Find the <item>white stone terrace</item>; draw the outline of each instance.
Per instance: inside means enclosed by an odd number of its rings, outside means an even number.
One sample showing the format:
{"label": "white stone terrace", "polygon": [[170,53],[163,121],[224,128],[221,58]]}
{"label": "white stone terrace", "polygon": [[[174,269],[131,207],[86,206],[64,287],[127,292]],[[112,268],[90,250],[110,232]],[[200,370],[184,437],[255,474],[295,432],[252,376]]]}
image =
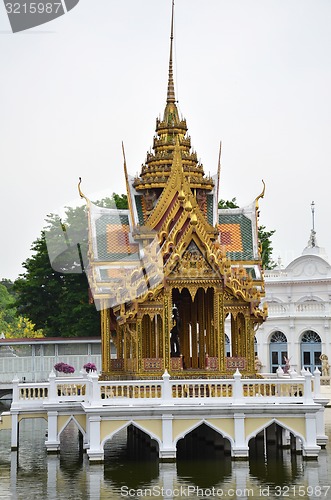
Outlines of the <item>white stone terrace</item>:
{"label": "white stone terrace", "polygon": [[104,443],[121,429],[132,424],[148,434],[158,442],[160,460],[176,459],[176,443],[197,426],[206,423],[230,441],[232,459],[247,459],[249,454],[249,440],[265,427],[275,422],[281,426],[284,432],[292,433],[300,443],[300,449],[306,458],[317,458],[321,446],[325,446],[327,439],[324,429],[324,407],[328,401],[320,395],[320,372],[316,369],[313,375],[305,369],[299,376],[296,372],[276,378],[244,379],[237,369],[232,379],[171,379],[167,372],[158,380],[101,381],[96,373],[82,374],[78,378],[72,375],[59,377],[53,372],[49,375],[49,381],[40,383],[20,383],[18,379],[13,380],[13,400],[10,411],[12,428],[12,449],[18,449],[18,426],[22,418],[46,418],[48,422],[48,437],[45,443],[48,452],[58,452],[60,445],[60,434],[70,419],[74,419],[83,435],[84,446],[91,461],[99,462],[104,460]]}

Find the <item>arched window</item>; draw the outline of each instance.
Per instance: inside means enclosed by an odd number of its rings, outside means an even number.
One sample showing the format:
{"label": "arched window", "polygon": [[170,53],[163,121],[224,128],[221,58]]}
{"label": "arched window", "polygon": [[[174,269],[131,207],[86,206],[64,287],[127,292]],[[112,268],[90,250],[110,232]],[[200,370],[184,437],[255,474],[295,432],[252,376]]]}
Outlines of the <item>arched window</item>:
{"label": "arched window", "polygon": [[276,331],[272,336],[270,342],[273,343],[287,343],[287,339],[285,335],[280,331]]}
{"label": "arched window", "polygon": [[320,358],[321,354],[321,339],[319,335],[315,332],[311,330],[307,330],[302,336],[301,341],[301,362],[302,368],[308,369],[312,374],[316,367],[321,368],[321,362]]}
{"label": "arched window", "polygon": [[270,368],[272,373],[276,373],[279,366],[285,366],[285,357],[288,358],[287,349],[287,339],[284,333],[280,331],[275,331],[270,339]]}

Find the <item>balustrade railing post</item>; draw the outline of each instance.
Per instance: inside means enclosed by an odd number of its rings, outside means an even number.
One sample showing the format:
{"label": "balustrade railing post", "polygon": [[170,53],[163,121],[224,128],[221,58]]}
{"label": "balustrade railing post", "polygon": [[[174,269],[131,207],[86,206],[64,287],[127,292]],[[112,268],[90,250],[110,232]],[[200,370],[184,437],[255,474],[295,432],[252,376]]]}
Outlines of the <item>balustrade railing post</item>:
{"label": "balustrade railing post", "polygon": [[170,376],[167,370],[166,369],[164,373],[162,376],[163,381],[162,394],[162,400],[170,400],[172,396],[171,391]]}
{"label": "balustrade railing post", "polygon": [[53,369],[49,375],[49,390],[48,397],[49,401],[53,401],[57,399],[56,379],[56,375]]}
{"label": "balustrade railing post", "polygon": [[100,389],[98,381],[99,375],[95,372],[91,372],[88,376],[89,382],[90,380],[89,389],[89,402],[92,404],[97,404],[101,401]]}
{"label": "balustrade railing post", "polygon": [[312,375],[310,371],[308,370],[307,369],[304,373],[305,380],[304,385],[304,403],[308,404],[313,403],[312,390],[311,383],[312,379]]}
{"label": "balustrade railing post", "polygon": [[17,374],[14,379],[12,381],[13,387],[13,391],[12,402],[14,403],[18,403],[19,399],[19,390],[18,388],[19,380],[17,376]]}
{"label": "balustrade railing post", "polygon": [[316,398],[320,396],[320,381],[321,373],[317,367],[316,367],[313,373],[314,377],[314,397]]}
{"label": "balustrade railing post", "polygon": [[237,369],[233,376],[234,379],[233,394],[234,403],[243,403],[243,388],[241,380],[242,376],[238,369],[237,367]]}

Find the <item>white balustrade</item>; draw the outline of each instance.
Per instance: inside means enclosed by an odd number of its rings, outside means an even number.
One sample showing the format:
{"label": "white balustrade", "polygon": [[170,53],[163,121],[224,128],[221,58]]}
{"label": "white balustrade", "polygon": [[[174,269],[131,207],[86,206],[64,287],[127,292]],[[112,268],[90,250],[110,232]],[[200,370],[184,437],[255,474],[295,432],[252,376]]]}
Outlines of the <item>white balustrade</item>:
{"label": "white balustrade", "polygon": [[58,377],[51,371],[48,383],[19,383],[18,379],[13,380],[13,409],[39,405],[41,406],[45,403],[84,402],[93,406],[117,406],[126,405],[139,406],[168,404],[173,405],[185,405],[214,404],[230,404],[275,403],[280,404],[303,403],[308,404],[313,403],[313,397],[319,397],[320,385],[320,371],[315,371],[313,376],[309,371],[304,371],[301,376],[292,376],[268,379],[243,379],[241,373],[237,370],[232,379],[170,379],[169,373],[165,373],[162,380],[135,380],[99,381],[96,373],[76,377],[72,376]]}

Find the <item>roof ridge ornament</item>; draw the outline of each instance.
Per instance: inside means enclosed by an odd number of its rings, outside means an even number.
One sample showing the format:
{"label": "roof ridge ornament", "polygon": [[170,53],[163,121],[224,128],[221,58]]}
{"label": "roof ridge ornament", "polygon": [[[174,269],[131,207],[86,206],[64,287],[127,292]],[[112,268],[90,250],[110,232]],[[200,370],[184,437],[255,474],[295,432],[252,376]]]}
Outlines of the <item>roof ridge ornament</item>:
{"label": "roof ridge ornament", "polygon": [[79,177],[78,190],[79,194],[82,199],[84,198],[87,201],[85,202],[89,202],[89,199],[82,193],[81,189],[80,185],[81,186],[82,179],[83,178]]}
{"label": "roof ridge ornament", "polygon": [[134,224],[134,218],[133,205],[130,187],[129,178],[127,168],[126,158],[125,154],[124,143],[122,140],[122,144],[123,164],[125,176],[125,180],[127,193],[128,206],[132,224]]}
{"label": "roof ridge ornament", "polygon": [[261,193],[256,197],[255,202],[256,213],[257,219],[259,216],[259,199],[264,198],[265,192],[265,188],[266,186],[264,181],[262,178],[263,188],[263,189]]}

